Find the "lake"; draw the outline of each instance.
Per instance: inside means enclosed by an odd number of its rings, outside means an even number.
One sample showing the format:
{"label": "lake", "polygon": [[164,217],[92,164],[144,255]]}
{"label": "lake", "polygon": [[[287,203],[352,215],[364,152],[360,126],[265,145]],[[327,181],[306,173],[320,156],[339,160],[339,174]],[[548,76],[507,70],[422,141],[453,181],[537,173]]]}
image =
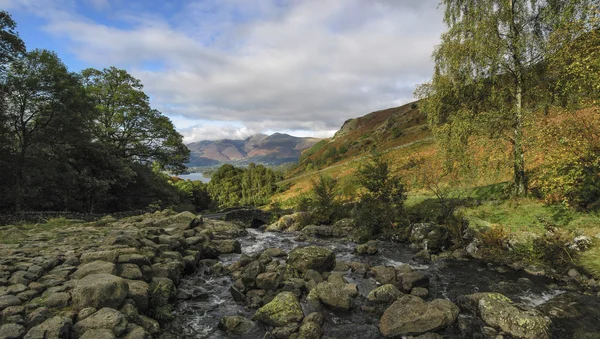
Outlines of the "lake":
{"label": "lake", "polygon": [[178,177],[185,180],[192,180],[194,181],[199,180],[205,183],[207,183],[210,181],[210,177],[204,176],[204,174],[199,172],[195,172],[195,173],[184,174],[178,175],[176,176]]}

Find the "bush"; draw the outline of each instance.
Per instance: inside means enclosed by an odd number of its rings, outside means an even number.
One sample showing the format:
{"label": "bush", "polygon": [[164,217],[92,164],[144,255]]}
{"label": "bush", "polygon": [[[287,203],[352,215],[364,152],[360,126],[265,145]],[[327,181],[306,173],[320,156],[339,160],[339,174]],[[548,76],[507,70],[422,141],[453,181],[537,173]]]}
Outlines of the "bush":
{"label": "bush", "polygon": [[334,220],[334,214],[339,204],[336,201],[337,194],[336,190],[337,184],[337,180],[329,176],[321,175],[318,180],[312,180],[312,196],[310,200],[309,210],[312,216],[313,222],[321,224],[331,224]]}
{"label": "bush", "polygon": [[384,230],[397,227],[401,217],[404,213],[403,205],[405,198],[404,187],[399,176],[391,174],[389,167],[389,162],[378,153],[374,153],[369,161],[362,165],[357,172],[357,182],[363,187],[365,191],[356,207],[354,211],[355,223],[362,236],[376,237],[383,233]]}

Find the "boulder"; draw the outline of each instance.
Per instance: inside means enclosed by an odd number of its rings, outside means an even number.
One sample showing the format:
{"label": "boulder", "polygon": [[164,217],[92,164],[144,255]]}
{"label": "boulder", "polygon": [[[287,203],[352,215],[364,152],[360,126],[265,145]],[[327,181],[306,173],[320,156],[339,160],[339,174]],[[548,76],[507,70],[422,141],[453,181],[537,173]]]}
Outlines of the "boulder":
{"label": "boulder", "polygon": [[132,299],[135,303],[139,311],[144,314],[148,312],[149,308],[149,287],[147,283],[143,281],[135,280],[128,280],[127,283],[129,288],[128,289],[127,298]]}
{"label": "boulder", "polygon": [[78,268],[72,275],[72,279],[81,279],[89,275],[94,274],[116,274],[116,267],[114,263],[100,260],[96,260],[80,266]]}
{"label": "boulder", "polygon": [[427,287],[429,284],[429,279],[424,273],[416,271],[406,273],[398,274],[397,273],[396,277],[399,286],[403,292],[408,293],[415,287]]}
{"label": "boulder", "polygon": [[119,308],[127,296],[129,289],[127,282],[123,278],[108,274],[92,274],[78,281],[75,288],[72,293],[73,304],[76,309],[81,309],[87,307],[93,307],[98,309],[104,307]]}
{"label": "boulder", "polygon": [[355,249],[355,253],[356,253],[360,255],[373,255],[377,253],[378,251],[377,247],[367,244],[360,244],[362,245],[358,245]]}
{"label": "boulder", "polygon": [[222,254],[237,253],[241,253],[241,246],[238,240],[221,240],[219,241],[215,241],[216,244],[219,252]]}
{"label": "boulder", "polygon": [[304,316],[301,306],[296,296],[289,292],[281,292],[270,302],[262,307],[254,314],[253,319],[274,326],[280,327],[292,323],[300,322]]}
{"label": "boulder", "polygon": [[116,274],[117,275],[125,279],[136,280],[142,279],[143,277],[141,270],[138,265],[129,263],[122,263],[124,264],[119,264],[117,265]]}
{"label": "boulder", "polygon": [[396,284],[396,269],[392,266],[375,266],[371,267],[371,271],[374,275],[376,281],[383,285],[388,284]]}
{"label": "boulder", "polygon": [[417,335],[432,331],[436,331],[452,325],[456,321],[459,312],[459,308],[450,302],[435,302],[427,303],[420,298],[409,295],[405,295],[392,304],[384,313],[380,320],[379,327],[382,334],[386,337],[395,337],[405,335]]}
{"label": "boulder", "polygon": [[113,332],[109,329],[94,329],[87,331],[79,338],[82,339],[114,339],[116,338]]}
{"label": "boulder", "polygon": [[264,250],[263,253],[268,255],[273,258],[278,257],[283,257],[287,256],[287,253],[283,250],[279,248],[268,248]]}
{"label": "boulder", "polygon": [[331,271],[335,266],[335,254],[330,250],[326,248],[315,246],[309,246],[307,247],[299,247],[290,252],[289,254],[287,263],[299,271],[303,273],[311,269],[321,272]]}
{"label": "boulder", "polygon": [[349,310],[352,306],[352,297],[350,291],[345,289],[343,285],[335,284],[328,282],[322,282],[315,287],[314,292],[321,303],[332,308],[342,310]]}
{"label": "boulder", "polygon": [[550,319],[544,316],[540,312],[531,309],[527,310],[521,309],[514,305],[512,301],[504,295],[497,293],[478,293],[459,297],[458,302],[462,309],[478,315],[484,322],[490,326],[505,332],[516,338],[533,339],[545,339],[549,338],[548,331],[550,324]]}
{"label": "boulder", "polygon": [[80,260],[83,264],[99,260],[112,263],[116,263],[119,256],[117,251],[111,250],[104,251],[100,251],[84,253],[81,255]]}
{"label": "boulder", "polygon": [[266,290],[271,290],[275,291],[279,287],[280,279],[280,275],[276,272],[265,272],[267,273],[262,273],[257,276],[256,279],[256,286],[261,289]]}
{"label": "boulder", "polygon": [[404,295],[397,287],[391,284],[387,284],[376,288],[368,294],[367,298],[370,302],[377,303],[383,303],[390,304],[396,301],[396,300]]}
{"label": "boulder", "polygon": [[311,217],[307,212],[299,212],[290,215],[286,215],[281,217],[278,221],[272,224],[267,226],[266,230],[269,231],[281,232],[282,231],[297,231],[303,228]]}
{"label": "boulder", "polygon": [[88,331],[98,329],[110,329],[115,336],[120,336],[126,331],[128,323],[124,315],[114,309],[105,307],[83,320],[76,323],[72,329],[74,334],[79,337]]}
{"label": "boulder", "polygon": [[317,237],[321,237],[325,238],[330,237],[336,237],[343,236],[343,234],[340,234],[337,230],[330,226],[326,226],[308,225],[309,226],[305,226],[302,230],[302,233],[309,236]]}
{"label": "boulder", "polygon": [[69,334],[72,326],[72,320],[69,318],[60,316],[56,316],[45,321],[39,325],[31,328],[24,338],[25,339],[35,339],[58,338],[69,338]]}
{"label": "boulder", "polygon": [[226,316],[221,319],[219,323],[218,328],[228,333],[242,335],[240,334],[245,334],[249,332],[254,328],[255,324],[250,320],[244,317],[240,316]]}
{"label": "boulder", "polygon": [[12,323],[10,324],[5,324],[0,327],[0,339],[20,339],[25,334],[25,330],[24,326],[17,324]]}
{"label": "boulder", "polygon": [[0,310],[2,310],[6,308],[6,307],[22,305],[22,300],[15,296],[11,295],[3,295],[5,296],[0,296]]}

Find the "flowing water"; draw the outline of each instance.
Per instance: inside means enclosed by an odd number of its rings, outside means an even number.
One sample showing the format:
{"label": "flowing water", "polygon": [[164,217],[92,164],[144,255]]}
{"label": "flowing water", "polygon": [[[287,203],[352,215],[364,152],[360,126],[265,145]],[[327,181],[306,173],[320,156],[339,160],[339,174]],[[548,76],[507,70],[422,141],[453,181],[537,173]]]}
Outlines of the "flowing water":
{"label": "flowing water", "polygon": [[[576,338],[600,338],[600,298],[562,290],[547,279],[528,275],[521,272],[494,269],[482,262],[474,260],[441,260],[426,266],[415,263],[412,259],[414,252],[405,245],[387,242],[378,242],[379,253],[372,256],[359,256],[352,253],[357,244],[347,241],[324,239],[296,240],[294,234],[264,232],[248,228],[248,235],[238,239],[242,245],[242,252],[246,254],[258,253],[269,247],[278,247],[288,252],[299,246],[315,245],[329,248],[336,253],[336,258],[348,263],[355,261],[372,265],[386,265],[397,266],[406,262],[415,269],[424,271],[430,278],[429,299],[446,298],[455,301],[458,296],[471,293],[492,291],[502,293],[520,304],[542,310],[552,318],[551,338],[565,339]],[[176,308],[176,319],[167,326],[165,333],[178,338],[241,338],[241,336],[228,335],[216,328],[222,316],[241,315],[250,319],[255,311],[235,302],[229,291],[232,281],[227,275],[213,276],[205,269],[200,269],[196,274],[185,278],[179,288],[188,291],[200,290],[203,297],[179,302]],[[352,311],[346,312],[325,310],[324,337],[349,339],[358,338],[362,339],[383,338],[378,329],[378,315],[361,311],[361,307],[355,307]],[[357,284],[361,296],[356,298],[359,305],[364,304],[366,295],[377,286],[375,280],[347,271],[344,276],[349,282]],[[262,338],[267,330],[258,324],[251,332],[242,338]],[[238,260],[241,254],[220,255],[222,265],[228,265]],[[462,338],[455,326],[443,332],[445,338]]]}

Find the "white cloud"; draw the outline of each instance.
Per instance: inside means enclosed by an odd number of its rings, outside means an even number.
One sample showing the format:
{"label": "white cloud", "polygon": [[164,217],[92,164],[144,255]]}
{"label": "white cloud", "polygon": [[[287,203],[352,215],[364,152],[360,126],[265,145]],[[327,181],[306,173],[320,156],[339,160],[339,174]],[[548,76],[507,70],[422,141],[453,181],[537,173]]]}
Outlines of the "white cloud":
{"label": "white cloud", "polygon": [[[189,2],[174,12],[147,11],[121,9],[120,19],[128,25],[113,26],[93,21],[64,7],[52,6],[45,30],[68,41],[78,58],[95,67],[114,65],[125,67],[142,80],[156,107],[171,116],[185,116],[186,124],[181,126],[187,141],[208,137],[241,136],[264,131],[314,131],[325,135],[340,127],[346,119],[410,101],[416,84],[430,78],[432,67],[430,56],[443,28],[438,0],[315,0],[293,1],[259,0],[250,2],[242,0],[205,0]],[[190,127],[195,119],[202,123],[199,127]],[[101,5],[106,0],[87,0]]]}

